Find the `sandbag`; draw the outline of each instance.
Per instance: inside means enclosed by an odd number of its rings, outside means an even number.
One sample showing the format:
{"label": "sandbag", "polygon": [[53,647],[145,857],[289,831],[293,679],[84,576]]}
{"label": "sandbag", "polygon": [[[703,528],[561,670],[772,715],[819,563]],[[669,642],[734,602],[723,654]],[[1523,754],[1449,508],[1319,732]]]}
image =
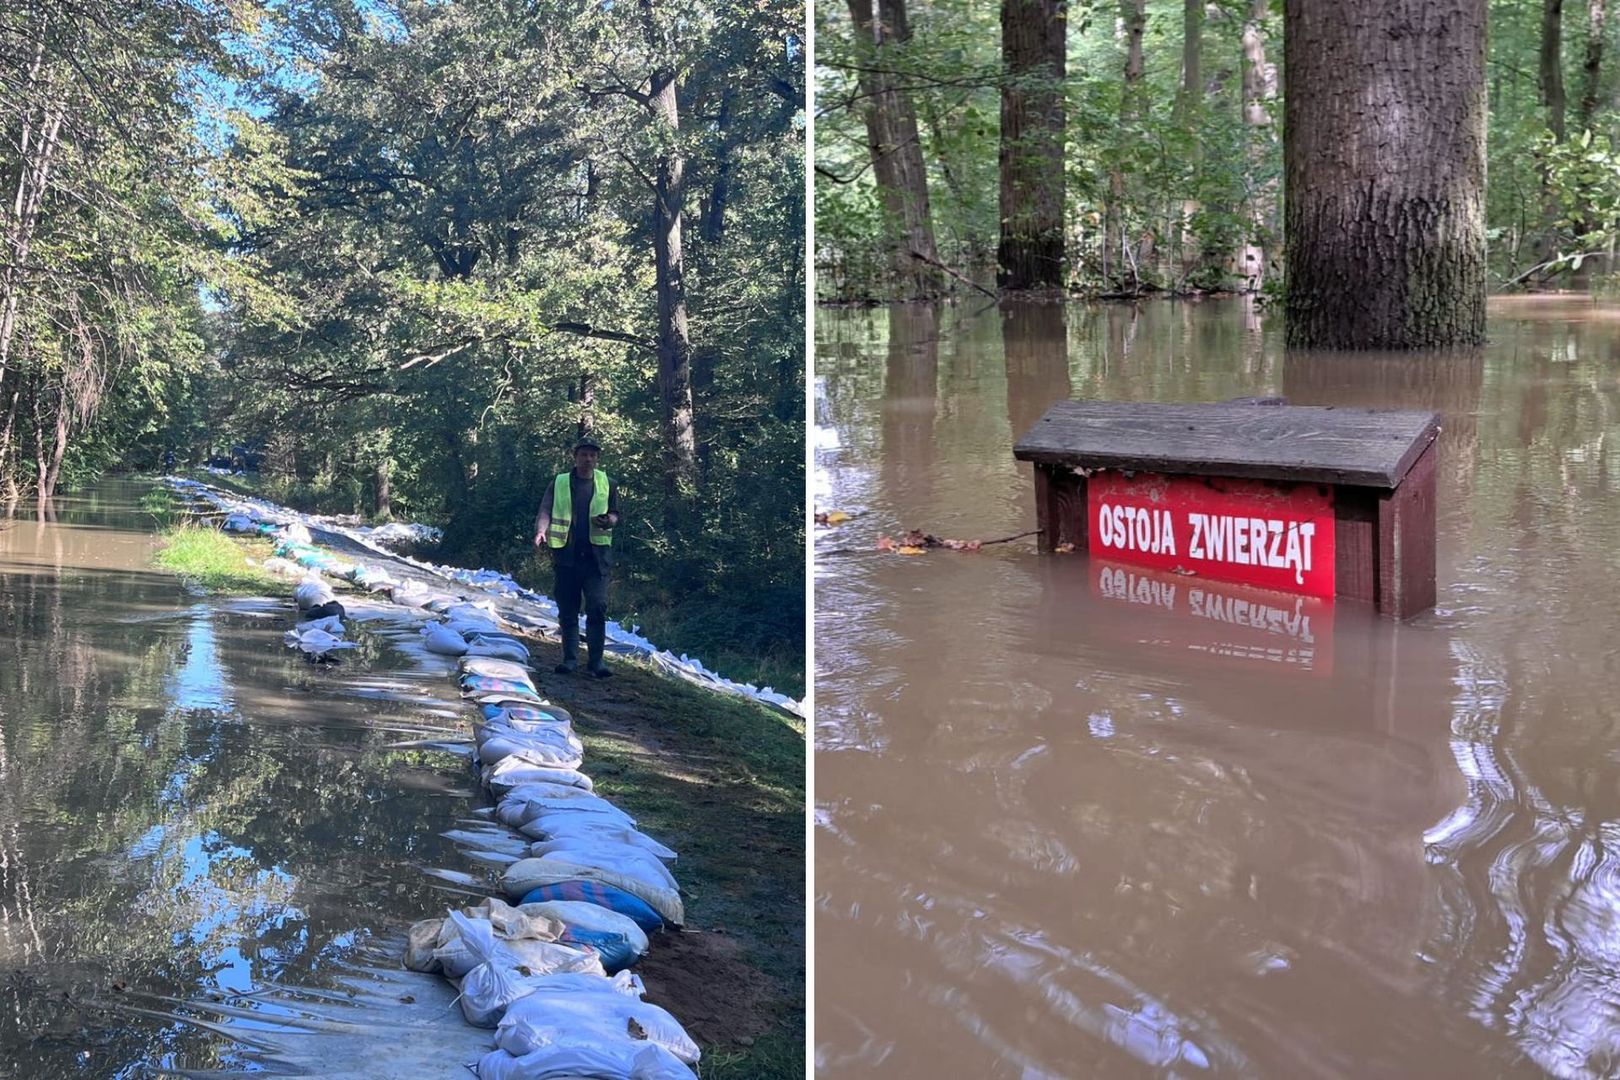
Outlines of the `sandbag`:
{"label": "sandbag", "polygon": [[313,539],[308,528],[300,522],[294,522],[285,526],[282,530],[282,536],[291,543],[303,545],[309,545],[313,543]]}
{"label": "sandbag", "polygon": [[[340,636],[344,633],[345,628],[340,617],[336,615],[323,615],[318,617],[301,618],[297,628],[299,631],[318,630],[330,634]],[[305,611],[304,616],[309,616],[311,612],[320,609],[310,609],[310,613]]]}
{"label": "sandbag", "polygon": [[571,714],[567,710],[548,702],[541,705],[514,702],[506,704],[494,703],[481,704],[481,711],[486,719],[497,720],[504,718],[511,720],[546,720],[571,722]]}
{"label": "sandbag", "polygon": [[620,978],[593,981],[571,980],[555,987],[544,985],[509,1008],[497,1028],[495,1044],[518,1058],[550,1045],[577,1040],[608,1044],[623,1040],[648,1042],[664,1048],[684,1064],[695,1065],[700,1057],[700,1049],[672,1014],[660,1007],[643,1001],[637,987],[639,980]]}
{"label": "sandbag", "polygon": [[512,733],[504,735],[494,735],[481,739],[478,744],[478,758],[484,765],[493,765],[517,754],[527,754],[525,760],[547,767],[577,771],[583,763],[582,751],[563,739],[552,738],[540,733]]}
{"label": "sandbag", "polygon": [[329,585],[322,579],[311,576],[304,579],[294,590],[294,600],[299,609],[306,610],[336,599]]}
{"label": "sandbag", "polygon": [[496,638],[481,634],[468,645],[467,652],[471,655],[498,658],[516,662],[527,663],[531,657],[527,648],[515,640]]}
{"label": "sandbag", "polygon": [[572,835],[534,842],[528,852],[530,857],[556,859],[613,871],[678,892],[679,885],[664,863],[650,852],[636,845],[592,835]]}
{"label": "sandbag", "polygon": [[627,1039],[603,1044],[587,1040],[555,1042],[522,1057],[515,1057],[497,1048],[480,1059],[477,1066],[478,1080],[692,1080],[695,1074],[661,1045]]}
{"label": "sandbag", "polygon": [[[480,919],[471,919],[457,911],[450,911],[447,920],[458,934],[458,948],[473,962],[462,978],[459,999],[467,1021],[478,1027],[494,1027],[510,1004],[533,991],[547,976],[524,962],[505,944],[496,939],[491,921]],[[552,969],[580,971],[593,964],[597,974],[604,974],[596,954],[567,949],[577,956],[574,967]],[[434,956],[443,961],[437,948]]]}
{"label": "sandbag", "polygon": [[537,841],[541,843],[568,838],[591,839],[601,842],[613,842],[635,846],[661,859],[670,860],[677,858],[676,852],[639,830],[625,827],[609,818],[587,815],[552,814],[531,819],[545,835]]}
{"label": "sandbag", "polygon": [[684,907],[677,891],[616,870],[582,864],[558,858],[531,858],[519,861],[507,868],[502,877],[502,888],[509,899],[518,900],[528,896],[535,888],[572,880],[595,880],[637,897],[653,908],[664,922],[679,925],[684,924]]}
{"label": "sandbag", "polygon": [[530,669],[519,663],[484,657],[464,657],[460,662],[460,668],[463,674],[475,675],[528,682],[532,688]]}
{"label": "sandbag", "polygon": [[520,679],[497,678],[472,674],[463,674],[459,681],[465,697],[480,693],[491,693],[512,695],[525,698],[532,697],[536,700],[540,700],[540,695],[527,675]]}
{"label": "sandbag", "polygon": [[426,647],[429,651],[443,655],[459,656],[467,652],[468,647],[464,639],[459,635],[437,623],[429,623],[422,628],[421,633],[425,640]]}
{"label": "sandbag", "polygon": [[320,629],[304,625],[284,633],[284,644],[289,648],[296,649],[311,656],[320,657],[332,651],[357,648],[357,644]]}
{"label": "sandbag", "polygon": [[663,928],[663,920],[654,909],[638,897],[612,886],[593,880],[575,879],[536,887],[521,898],[521,906],[559,901],[577,902],[591,904],[627,917],[646,933],[655,933]]}
{"label": "sandbag", "polygon": [[544,764],[543,755],[527,750],[519,750],[484,768],[482,776],[484,782],[498,797],[525,783],[542,782],[557,783],[578,787],[586,791],[593,791],[594,784],[589,776],[571,768],[559,768]]}
{"label": "sandbag", "polygon": [[628,916],[590,902],[561,900],[521,904],[519,910],[559,921],[566,927],[558,941],[594,948],[608,973],[615,973],[631,966],[646,953],[648,946],[647,934]]}

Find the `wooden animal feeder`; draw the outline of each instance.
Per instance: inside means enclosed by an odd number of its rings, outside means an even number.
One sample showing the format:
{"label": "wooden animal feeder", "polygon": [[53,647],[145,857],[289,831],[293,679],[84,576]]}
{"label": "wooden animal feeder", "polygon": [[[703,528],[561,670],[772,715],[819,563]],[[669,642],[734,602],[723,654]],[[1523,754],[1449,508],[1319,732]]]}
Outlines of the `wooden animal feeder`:
{"label": "wooden animal feeder", "polygon": [[1041,550],[1087,551],[1093,556],[1201,577],[1330,599],[1336,597],[1372,602],[1382,614],[1403,618],[1429,610],[1435,603],[1435,441],[1441,428],[1434,412],[1297,406],[1270,403],[1170,404],[1059,401],[1014,445],[1015,458],[1033,463]]}

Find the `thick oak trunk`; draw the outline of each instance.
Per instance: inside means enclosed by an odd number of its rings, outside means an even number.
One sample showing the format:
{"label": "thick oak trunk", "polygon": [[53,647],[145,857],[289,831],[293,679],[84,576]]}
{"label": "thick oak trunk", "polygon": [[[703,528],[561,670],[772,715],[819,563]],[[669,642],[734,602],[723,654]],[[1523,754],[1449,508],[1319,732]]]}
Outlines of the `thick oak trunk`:
{"label": "thick oak trunk", "polygon": [[1295,347],[1414,348],[1483,342],[1485,322],[1485,0],[1373,0],[1349,5],[1333,0],[1286,0],[1284,37],[1287,290],[1285,306],[1288,344]]}
{"label": "thick oak trunk", "polygon": [[1009,289],[1059,288],[1062,284],[1065,191],[1063,150],[1065,127],[1064,97],[1066,8],[1064,0],[1003,0],[1001,14],[1003,64],[1007,76],[1001,89],[1000,172],[1000,241],[997,254],[999,286]]}
{"label": "thick oak trunk", "polygon": [[932,228],[922,148],[914,106],[892,73],[892,47],[904,44],[910,38],[904,0],[879,0],[875,15],[872,0],[847,0],[864,66],[859,79],[874,176],[885,211],[891,268],[900,299],[928,298],[943,292],[941,275],[927,260],[939,261]]}

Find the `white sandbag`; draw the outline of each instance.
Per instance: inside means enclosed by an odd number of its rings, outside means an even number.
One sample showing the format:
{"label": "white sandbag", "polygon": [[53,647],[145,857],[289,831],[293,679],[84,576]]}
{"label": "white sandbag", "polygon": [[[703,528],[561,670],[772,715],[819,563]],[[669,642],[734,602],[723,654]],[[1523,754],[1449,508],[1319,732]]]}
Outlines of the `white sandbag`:
{"label": "white sandbag", "polygon": [[531,669],[523,664],[486,657],[467,656],[462,658],[460,662],[461,671],[468,674],[526,682],[532,687]]}
{"label": "white sandbag", "polygon": [[469,645],[466,650],[469,655],[496,658],[527,664],[530,658],[529,650],[520,643],[509,639],[484,637]]}
{"label": "white sandbag", "polygon": [[264,571],[280,578],[295,578],[302,579],[305,575],[304,569],[291,561],[277,556],[273,556],[264,561],[261,566]]}
{"label": "white sandbag", "polygon": [[482,774],[484,782],[499,798],[522,784],[539,782],[556,783],[577,787],[589,792],[595,787],[591,778],[575,769],[556,768],[545,764],[539,755],[526,749],[511,754],[494,764],[485,767]]}
{"label": "white sandbag", "polygon": [[635,991],[623,992],[616,980],[602,979],[588,990],[576,980],[567,987],[553,991],[543,986],[511,1006],[501,1021],[495,1036],[496,1045],[517,1057],[563,1041],[591,1041],[606,1044],[624,1040],[643,1040],[664,1048],[685,1064],[696,1065],[701,1051],[675,1017],[661,1007],[643,1001]]}
{"label": "white sandbag", "polygon": [[515,824],[502,818],[503,822],[535,840],[549,839],[551,833],[547,830],[557,828],[560,821],[571,817],[609,822],[625,827],[634,827],[635,820],[615,805],[582,789],[575,789],[581,797],[532,797],[521,803]]}
{"label": "white sandbag", "polygon": [[[583,815],[558,814],[544,818],[540,827],[546,830],[547,836],[536,844],[565,839],[588,840],[592,842],[625,844],[637,847],[660,859],[671,860],[678,858],[676,852],[639,830],[625,828],[610,820]],[[542,855],[546,853],[531,848],[530,854]]]}
{"label": "white sandbag", "polygon": [[532,843],[529,852],[530,857],[555,859],[612,871],[673,891],[678,891],[679,885],[664,863],[651,853],[638,846],[600,837],[575,835]]}
{"label": "white sandbag", "polygon": [[345,633],[345,627],[340,617],[333,615],[328,615],[318,619],[308,620],[300,623],[298,627],[299,631],[310,630],[317,630],[340,637]]}
{"label": "white sandbag", "polygon": [[498,630],[498,625],[492,618],[460,616],[446,618],[443,624],[455,632],[464,636],[481,633],[492,632]]}
{"label": "white sandbag", "polygon": [[443,655],[459,656],[467,652],[468,648],[464,639],[459,635],[437,623],[429,623],[422,628],[421,633],[426,640],[426,647],[429,651]]}
{"label": "white sandbag", "polygon": [[478,758],[484,765],[493,765],[509,757],[520,753],[526,755],[525,760],[548,767],[577,771],[583,762],[582,750],[569,745],[566,739],[556,739],[537,733],[497,735],[483,739],[478,745]]}
{"label": "white sandbag", "polygon": [[507,896],[516,900],[542,886],[577,880],[592,880],[613,886],[642,900],[655,910],[667,923],[681,926],[684,922],[684,907],[677,892],[641,879],[607,869],[551,858],[528,858],[520,861],[507,868],[502,877],[502,887]]}
{"label": "white sandbag", "polygon": [[297,544],[310,545],[314,542],[308,528],[300,522],[294,522],[285,526],[281,531],[282,538]]}
{"label": "white sandbag", "polygon": [[299,609],[305,610],[322,605],[336,598],[329,585],[321,578],[312,575],[305,578],[294,590],[294,600]]}
{"label": "white sandbag", "polygon": [[284,644],[289,648],[293,648],[313,656],[322,656],[333,651],[356,648],[357,644],[317,628],[311,629],[307,624],[284,633]]}
{"label": "white sandbag", "polygon": [[[470,919],[458,911],[450,911],[447,921],[458,934],[460,949],[474,962],[463,977],[460,986],[460,1000],[464,1015],[470,1024],[482,1027],[494,1027],[510,1004],[532,992],[547,976],[526,964],[505,944],[496,939],[492,925],[488,920]],[[578,956],[577,966],[566,970],[581,971],[589,964],[595,964],[596,974],[604,974],[595,954],[569,949]]]}
{"label": "white sandbag", "polygon": [[522,1057],[515,1057],[500,1049],[493,1050],[478,1061],[478,1080],[692,1080],[695,1074],[662,1046],[628,1039],[606,1043],[586,1041],[554,1043]]}

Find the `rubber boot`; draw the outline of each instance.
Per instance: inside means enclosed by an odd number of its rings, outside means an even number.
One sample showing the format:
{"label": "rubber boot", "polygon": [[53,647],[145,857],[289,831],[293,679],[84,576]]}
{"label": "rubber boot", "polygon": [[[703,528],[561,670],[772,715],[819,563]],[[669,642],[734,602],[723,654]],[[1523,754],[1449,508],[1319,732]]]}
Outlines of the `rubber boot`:
{"label": "rubber boot", "polygon": [[592,619],[587,617],[588,672],[596,678],[607,678],[613,674],[605,666],[603,659],[605,640],[605,619]]}
{"label": "rubber boot", "polygon": [[577,662],[578,638],[578,628],[576,619],[571,626],[566,622],[560,625],[561,647],[562,660],[554,669],[557,674],[571,674],[576,670]]}

